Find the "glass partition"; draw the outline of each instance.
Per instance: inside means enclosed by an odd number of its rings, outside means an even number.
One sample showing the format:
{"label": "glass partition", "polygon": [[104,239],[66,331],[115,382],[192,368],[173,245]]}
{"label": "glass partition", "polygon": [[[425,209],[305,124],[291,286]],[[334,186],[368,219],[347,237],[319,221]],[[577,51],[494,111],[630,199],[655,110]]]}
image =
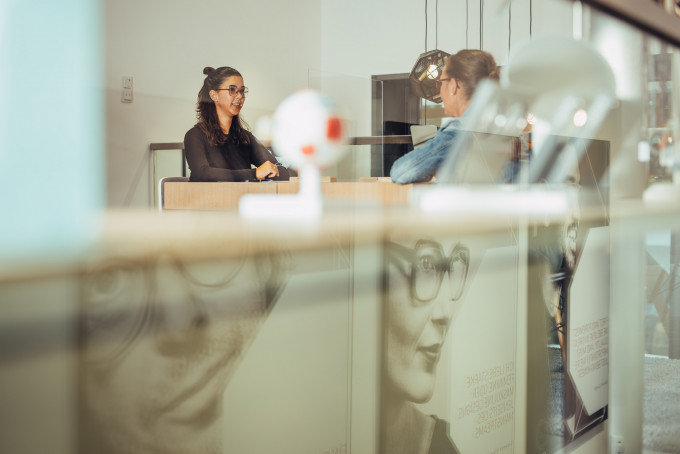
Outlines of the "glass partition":
{"label": "glass partition", "polygon": [[[519,249],[516,225],[508,221],[506,229],[490,235],[416,233],[396,226],[390,229],[383,248],[383,273],[379,406],[379,453],[417,452],[424,447],[430,449],[421,452],[511,452],[518,441],[516,431],[521,425],[525,377],[522,355],[518,355],[518,333],[524,323],[517,319],[525,303],[521,296]],[[539,392],[537,388],[532,398],[539,400]]]}
{"label": "glass partition", "polygon": [[[674,184],[678,183],[678,170],[680,166],[680,151],[676,144],[680,129],[680,50],[677,45],[618,20],[596,9],[592,9],[584,39],[595,46],[610,62],[617,80],[617,90],[621,102],[614,118],[605,127],[602,134],[612,136],[612,154],[613,160],[611,169],[613,204],[622,203],[625,198],[621,195],[630,195],[623,187],[638,186],[638,195],[649,204],[676,200],[677,194]],[[672,236],[667,230],[659,233],[651,233],[647,239],[647,252],[652,259],[648,272],[654,274],[661,269],[668,275],[671,240]],[[651,280],[649,290],[649,304],[658,303],[661,282]],[[648,353],[666,351],[666,347],[648,345]],[[628,46],[616,46],[616,37],[621,37]],[[655,310],[650,310],[650,316],[659,317]]]}
{"label": "glass partition", "polygon": [[381,135],[372,134],[372,122],[382,122],[383,112],[382,103],[374,100],[374,93],[382,91],[382,82],[374,79],[346,75],[310,69],[308,73],[309,87],[316,89],[326,94],[337,104],[341,113],[345,115],[349,145],[346,153],[337,166],[326,170],[323,175],[335,177],[336,181],[343,182],[358,181],[362,178],[368,178],[372,176],[372,168],[378,163],[382,162],[384,147],[384,141]]}
{"label": "glass partition", "polygon": [[[678,187],[679,150],[676,144],[680,129],[680,50],[676,33],[680,26],[679,17],[652,3],[633,8],[618,4],[611,7],[625,14],[608,15],[606,2],[594,1],[595,7],[584,9],[583,39],[594,46],[609,62],[616,78],[619,104],[600,132],[600,137],[610,141],[612,158],[609,175],[612,210],[620,213],[631,199],[641,199],[648,209],[679,203]],[[676,364],[680,354],[680,332],[677,284],[677,222],[661,221],[657,229],[648,223],[640,236],[629,230],[626,221],[613,218],[611,267],[612,282],[609,361],[610,375],[610,420],[609,431],[610,449],[671,452],[680,449],[677,435],[669,435],[678,428],[662,416],[673,394],[668,390],[668,379],[659,379],[664,370],[678,370]],[[624,273],[624,267],[634,268],[634,275]],[[659,426],[670,427],[669,432],[655,430]],[[643,285],[644,293],[634,290],[636,285]],[[647,28],[653,23],[657,25],[655,30]],[[641,242],[638,251],[635,241]]]}

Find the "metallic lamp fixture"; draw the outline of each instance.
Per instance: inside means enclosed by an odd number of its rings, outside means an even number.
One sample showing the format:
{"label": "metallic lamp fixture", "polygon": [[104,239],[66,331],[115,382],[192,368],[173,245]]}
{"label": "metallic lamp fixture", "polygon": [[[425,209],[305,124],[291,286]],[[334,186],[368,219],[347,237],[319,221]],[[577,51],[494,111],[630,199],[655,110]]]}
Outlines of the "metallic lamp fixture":
{"label": "metallic lamp fixture", "polygon": [[413,91],[422,98],[438,103],[442,102],[439,92],[438,82],[444,67],[446,58],[449,54],[440,50],[436,49],[421,54],[415,64],[411,72],[409,77]]}

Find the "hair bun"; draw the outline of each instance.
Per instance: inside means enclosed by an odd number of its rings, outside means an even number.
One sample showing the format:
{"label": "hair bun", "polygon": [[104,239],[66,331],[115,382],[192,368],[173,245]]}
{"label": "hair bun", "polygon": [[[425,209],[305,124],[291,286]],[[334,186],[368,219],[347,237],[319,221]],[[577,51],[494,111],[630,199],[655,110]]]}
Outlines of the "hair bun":
{"label": "hair bun", "polygon": [[203,74],[205,75],[209,75],[211,73],[215,71],[216,70],[212,67],[205,67],[203,70]]}

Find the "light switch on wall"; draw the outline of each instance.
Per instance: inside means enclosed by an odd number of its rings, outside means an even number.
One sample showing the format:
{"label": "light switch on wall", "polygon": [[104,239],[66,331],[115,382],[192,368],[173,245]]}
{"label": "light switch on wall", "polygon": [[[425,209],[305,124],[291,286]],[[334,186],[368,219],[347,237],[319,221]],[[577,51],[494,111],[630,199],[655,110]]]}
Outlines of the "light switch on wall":
{"label": "light switch on wall", "polygon": [[121,85],[122,89],[121,94],[121,102],[129,103],[133,103],[133,76],[122,76]]}

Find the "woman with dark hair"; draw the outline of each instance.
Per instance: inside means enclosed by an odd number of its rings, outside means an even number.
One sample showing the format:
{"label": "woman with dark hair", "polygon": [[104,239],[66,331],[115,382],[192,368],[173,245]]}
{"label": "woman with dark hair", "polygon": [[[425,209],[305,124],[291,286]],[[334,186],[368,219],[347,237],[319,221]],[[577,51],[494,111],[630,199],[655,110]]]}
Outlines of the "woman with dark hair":
{"label": "woman with dark hair", "polygon": [[207,66],[203,71],[206,77],[198,95],[197,108],[197,124],[185,134],[184,143],[186,158],[191,172],[190,181],[240,181],[269,179],[288,180],[291,175],[287,169],[277,164],[275,156],[248,131],[240,116],[248,91],[239,72],[231,67],[212,68]]}
{"label": "woman with dark hair", "polygon": [[404,184],[429,181],[440,167],[449,150],[458,130],[462,124],[460,120],[467,108],[479,82],[484,79],[499,80],[499,70],[492,55],[482,50],[465,49],[448,57],[438,83],[443,104],[445,115],[454,118],[442,126],[434,137],[423,145],[406,154],[394,162],[389,175],[395,183]]}

